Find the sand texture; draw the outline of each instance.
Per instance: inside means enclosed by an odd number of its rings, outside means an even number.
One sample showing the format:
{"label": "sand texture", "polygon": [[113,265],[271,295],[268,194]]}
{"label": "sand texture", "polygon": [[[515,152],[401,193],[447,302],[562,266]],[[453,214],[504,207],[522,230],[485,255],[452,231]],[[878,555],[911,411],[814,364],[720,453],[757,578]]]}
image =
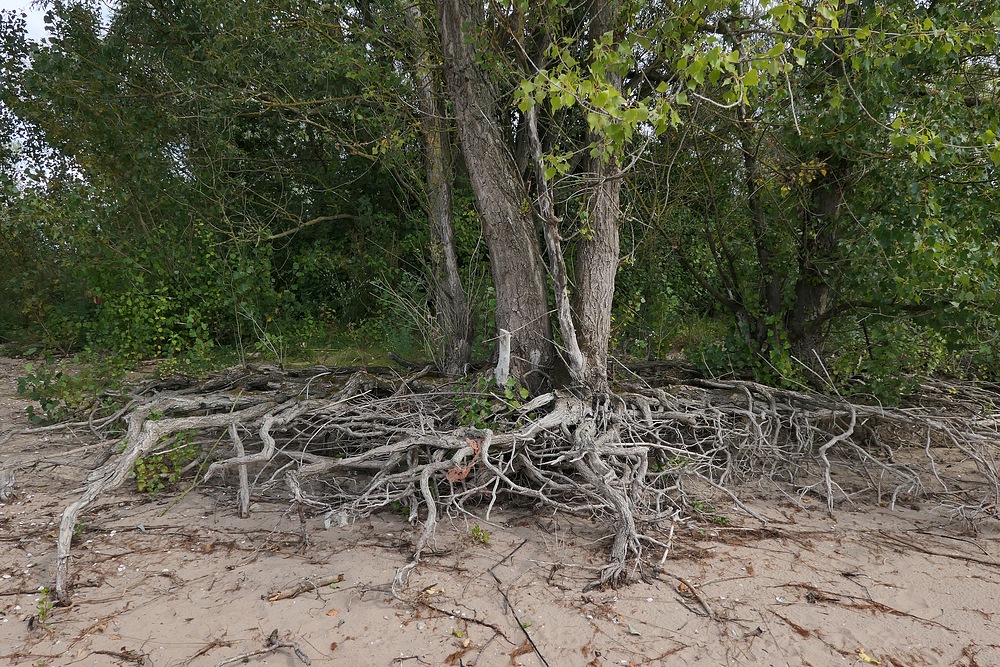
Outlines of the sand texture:
{"label": "sand texture", "polygon": [[418,666],[797,665],[1000,665],[1000,542],[995,518],[983,518],[975,528],[950,516],[935,498],[892,510],[858,499],[855,507],[843,502],[832,518],[821,499],[792,500],[776,491],[746,490],[747,505],[769,520],[766,526],[731,507],[718,506],[729,522],[676,522],[669,554],[649,553],[657,577],[619,590],[582,591],[604,562],[608,529],[593,522],[521,505],[494,509],[489,522],[480,514],[443,520],[431,549],[404,589],[393,596],[390,585],[397,570],[408,562],[420,528],[393,511],[325,529],[322,517],[301,516],[279,498],[255,499],[249,519],[236,517],[234,492],[223,477],[184,495],[138,493],[132,484],[104,497],[84,512],[74,541],[72,607],[50,607],[42,589],[53,585],[58,518],[102,453],[90,440],[60,432],[23,434],[26,403],[13,393],[22,362],[2,359],[0,368],[0,491],[7,497],[0,505],[0,662],[12,665],[150,665],[154,667],[264,665]]}

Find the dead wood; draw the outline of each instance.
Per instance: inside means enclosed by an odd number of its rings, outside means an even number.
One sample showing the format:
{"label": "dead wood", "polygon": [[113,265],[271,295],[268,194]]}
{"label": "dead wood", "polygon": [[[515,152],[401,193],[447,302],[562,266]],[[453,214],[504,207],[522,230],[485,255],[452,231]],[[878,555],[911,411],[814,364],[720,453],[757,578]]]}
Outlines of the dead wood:
{"label": "dead wood", "polygon": [[[237,511],[245,515],[253,495],[276,494],[325,517],[326,525],[344,524],[388,507],[408,509],[410,522],[424,521],[410,562],[399,570],[393,588],[399,591],[420,561],[441,517],[483,511],[487,521],[498,498],[513,497],[558,510],[593,517],[609,527],[610,561],[591,586],[618,585],[657,574],[646,562],[658,562],[670,545],[653,537],[682,516],[718,517],[710,502],[731,502],[766,525],[767,519],[742,504],[739,491],[749,484],[775,485],[793,499],[818,494],[832,513],[836,502],[853,501],[866,492],[874,502],[941,496],[963,519],[996,515],[1000,491],[997,463],[1000,394],[995,387],[933,384],[908,407],[890,408],[853,402],[844,398],[769,387],[752,382],[691,379],[657,388],[638,382],[586,399],[561,391],[538,395],[523,405],[421,373],[407,377],[361,370],[349,375],[324,367],[293,371],[264,367],[236,370],[207,380],[147,383],[127,394],[129,409],[116,420],[100,423],[102,434],[124,427],[125,435],[104,442],[112,457],[91,473],[83,493],[63,513],[58,540],[56,595],[68,603],[70,544],[77,516],[88,505],[129,478],[136,460],[164,450],[183,432],[214,448],[203,479],[229,484],[229,471],[236,469]],[[943,458],[966,467],[960,474],[948,471]],[[469,420],[469,406],[490,406]],[[944,398],[958,395],[957,408]],[[646,558],[652,546],[657,558]]]}
{"label": "dead wood", "polygon": [[518,649],[512,654],[512,658],[516,655],[526,653],[533,651],[545,667],[550,667],[546,659],[536,644],[528,631],[530,624],[525,622],[518,616],[515,605],[512,604],[507,593],[503,588],[503,584],[491,567],[489,573],[495,581],[497,591],[499,592],[503,599],[505,604],[504,609],[508,611],[513,617],[525,638],[525,645],[530,647],[528,651]]}
{"label": "dead wood", "polygon": [[978,557],[971,555],[944,551],[929,548],[912,540],[907,540],[898,536],[892,535],[884,531],[879,531],[880,536],[884,539],[892,543],[898,548],[914,550],[925,554],[930,555],[959,560],[963,561],[991,567],[1000,568],[1000,562],[991,559]]}
{"label": "dead wood", "polygon": [[270,602],[274,602],[280,600],[293,598],[302,593],[320,589],[329,585],[343,582],[345,578],[344,573],[315,580],[305,580],[291,587],[270,593],[261,597]]}
{"label": "dead wood", "polygon": [[223,667],[227,665],[239,663],[247,663],[251,657],[255,657],[274,653],[278,651],[282,648],[290,648],[299,661],[306,665],[310,665],[311,661],[308,656],[304,653],[296,642],[281,641],[276,628],[267,639],[264,648],[249,652],[229,658],[217,663],[215,667]]}
{"label": "dead wood", "polygon": [[148,659],[148,655],[137,651],[127,650],[124,646],[120,651],[96,650],[91,653],[91,655],[105,655],[113,657],[126,662],[131,662],[137,665],[142,665],[153,664]]}

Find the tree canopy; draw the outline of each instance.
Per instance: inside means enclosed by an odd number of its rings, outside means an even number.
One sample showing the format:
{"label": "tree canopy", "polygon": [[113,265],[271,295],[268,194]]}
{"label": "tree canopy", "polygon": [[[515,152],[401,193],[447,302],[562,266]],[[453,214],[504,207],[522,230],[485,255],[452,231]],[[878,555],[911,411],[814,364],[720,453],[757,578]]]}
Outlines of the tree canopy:
{"label": "tree canopy", "polygon": [[284,356],[289,346],[322,347],[334,332],[363,329],[390,348],[421,348],[451,372],[461,372],[472,356],[509,355],[509,371],[529,387],[568,385],[585,392],[608,389],[608,356],[659,358],[677,347],[711,371],[820,386],[857,380],[882,392],[904,373],[944,368],[994,373],[1000,144],[998,89],[1000,7],[991,2],[894,2],[811,0],[765,3],[588,1],[317,2],[304,0],[121,2],[107,20],[96,3],[61,0],[46,4],[47,41],[30,42],[18,13],[3,13],[1,119],[9,139],[1,154],[0,236],[3,338],[63,351],[88,346],[131,358],[199,356],[221,345]]}

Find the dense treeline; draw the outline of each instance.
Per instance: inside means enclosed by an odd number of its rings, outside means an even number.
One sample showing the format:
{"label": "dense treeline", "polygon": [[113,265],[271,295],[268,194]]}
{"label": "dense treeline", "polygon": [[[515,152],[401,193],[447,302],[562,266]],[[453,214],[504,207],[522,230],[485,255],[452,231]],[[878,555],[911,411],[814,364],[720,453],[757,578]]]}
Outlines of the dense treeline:
{"label": "dense treeline", "polygon": [[29,41],[21,17],[5,12],[0,30],[3,135],[10,138],[0,149],[0,341],[64,351],[87,347],[123,357],[205,357],[220,347],[280,356],[349,339],[412,353],[419,346],[454,373],[474,357],[488,357],[509,332],[512,373],[532,387],[565,382],[600,391],[607,387],[607,353],[658,359],[677,347],[716,373],[750,373],[769,382],[867,383],[862,390],[891,395],[910,372],[996,373],[1000,215],[999,4],[983,0],[907,2],[800,0],[786,3],[566,1],[323,2],[316,0],[169,0],[121,2],[105,17],[99,3],[60,1],[48,5],[48,41]]}

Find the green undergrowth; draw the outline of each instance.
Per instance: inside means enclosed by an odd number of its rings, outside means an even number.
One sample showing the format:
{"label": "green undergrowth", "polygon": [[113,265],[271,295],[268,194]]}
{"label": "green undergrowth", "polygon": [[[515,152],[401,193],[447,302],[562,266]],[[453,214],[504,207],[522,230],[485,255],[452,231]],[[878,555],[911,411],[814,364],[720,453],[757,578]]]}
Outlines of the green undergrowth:
{"label": "green undergrowth", "polygon": [[842,395],[864,403],[876,403],[888,406],[900,405],[919,392],[922,383],[932,378],[946,378],[964,381],[996,381],[1000,367],[1000,352],[992,343],[973,347],[963,340],[952,340],[937,330],[908,320],[886,319],[862,328],[834,329],[829,333],[823,349],[821,363],[796,357],[786,342],[780,341],[762,350],[751,349],[737,331],[721,337],[707,336],[684,349],[685,356],[707,377],[747,379],[782,388]]}
{"label": "green undergrowth", "polygon": [[481,429],[493,428],[516,412],[529,397],[529,391],[514,378],[510,377],[505,383],[500,383],[491,377],[479,377],[474,379],[470,378],[463,379],[460,383],[454,399],[460,424]]}
{"label": "green undergrowth", "polygon": [[121,406],[121,398],[108,393],[120,388],[130,365],[114,359],[99,359],[85,355],[77,355],[67,358],[57,358],[51,355],[25,363],[25,375],[17,380],[17,391],[19,395],[36,403],[25,410],[32,424],[44,425],[78,418],[87,413],[105,413]]}
{"label": "green undergrowth", "polygon": [[180,482],[189,465],[199,459],[203,449],[193,441],[196,432],[187,431],[171,436],[168,442],[161,445],[167,448],[158,453],[139,458],[132,467],[137,489],[141,493],[156,493],[174,489]]}
{"label": "green undergrowth", "polygon": [[[917,392],[924,378],[941,377],[978,381],[996,381],[1000,364],[1000,351],[986,344],[971,352],[929,329],[901,320],[877,322],[861,330],[831,331],[820,378],[780,345],[762,352],[750,350],[737,332],[727,333],[724,319],[689,318],[676,321],[670,336],[657,340],[657,355],[615,355],[622,363],[684,356],[707,377],[752,379],[772,386],[840,394],[864,402],[898,405]],[[179,374],[199,376],[238,365],[271,364],[286,367],[321,365],[332,367],[364,367],[393,366],[390,352],[415,361],[425,357],[422,345],[407,329],[394,327],[389,317],[376,317],[363,322],[334,327],[305,321],[285,334],[275,327],[267,343],[252,346],[214,345],[151,361],[85,350],[73,356],[58,356],[30,347],[5,350],[22,353],[26,358],[23,377],[18,379],[18,394],[32,402],[27,411],[32,423],[42,425],[79,418],[87,414],[107,415],[122,404],[115,392],[129,379],[135,381],[137,369],[161,378]],[[455,398],[460,423],[481,427],[509,418],[526,399],[526,390],[514,382],[499,386],[489,380],[472,378],[460,384]]]}

